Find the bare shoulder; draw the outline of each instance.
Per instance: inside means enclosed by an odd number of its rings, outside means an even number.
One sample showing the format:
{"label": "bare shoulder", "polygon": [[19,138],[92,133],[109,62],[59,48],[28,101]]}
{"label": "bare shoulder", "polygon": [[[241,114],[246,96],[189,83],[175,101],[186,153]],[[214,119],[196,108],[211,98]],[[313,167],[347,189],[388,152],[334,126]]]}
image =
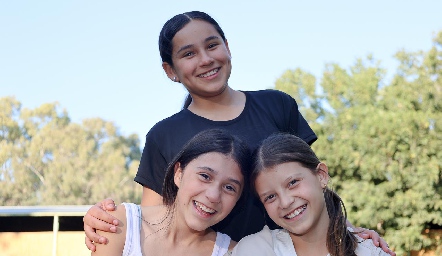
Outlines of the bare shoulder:
{"label": "bare shoulder", "polygon": [[124,204],[117,205],[115,211],[107,211],[108,213],[112,215],[119,220],[119,222],[121,221],[125,223],[126,223],[126,209]]}
{"label": "bare shoulder", "polygon": [[126,236],[127,223],[125,206],[122,204],[117,206],[115,211],[109,211],[107,212],[119,220],[119,224],[117,227],[117,231],[114,233],[97,230],[97,234],[107,237],[109,242],[106,244],[96,244],[96,251],[91,254],[94,256],[107,255],[111,256],[113,255],[118,256],[122,255],[124,247]]}

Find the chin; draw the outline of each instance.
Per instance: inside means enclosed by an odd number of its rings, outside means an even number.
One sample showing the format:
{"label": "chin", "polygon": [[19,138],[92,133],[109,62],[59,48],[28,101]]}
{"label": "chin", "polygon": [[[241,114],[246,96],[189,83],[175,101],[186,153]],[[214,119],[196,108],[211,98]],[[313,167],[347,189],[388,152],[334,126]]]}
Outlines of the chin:
{"label": "chin", "polygon": [[193,224],[195,225],[190,224],[189,227],[191,229],[197,232],[202,232],[209,228],[210,226],[198,224]]}
{"label": "chin", "polygon": [[309,231],[311,227],[308,227],[308,225],[302,224],[287,225],[288,224],[284,223],[286,225],[279,225],[282,227],[287,230],[291,233],[296,236],[300,236],[304,235]]}

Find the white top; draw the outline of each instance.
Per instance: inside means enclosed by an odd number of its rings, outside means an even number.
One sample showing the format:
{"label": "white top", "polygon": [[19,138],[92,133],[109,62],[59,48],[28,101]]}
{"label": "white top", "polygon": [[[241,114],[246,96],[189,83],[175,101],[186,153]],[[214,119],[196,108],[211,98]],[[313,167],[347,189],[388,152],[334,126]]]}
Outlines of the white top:
{"label": "white top", "polygon": [[[262,231],[245,237],[237,244],[232,253],[232,255],[241,256],[248,256],[246,255],[255,256],[259,255],[272,256],[297,256],[295,249],[288,231],[284,229],[280,229],[270,230],[266,225]],[[358,236],[354,236],[358,239],[358,245],[355,251],[356,255],[361,256],[385,256],[389,255],[380,248],[374,245],[371,239],[363,239]]]}
{"label": "white top", "polygon": [[[126,238],[123,252],[122,256],[140,256],[142,255],[140,235],[141,227],[141,210],[140,206],[135,204],[129,203],[122,203],[125,207],[126,211],[127,227],[126,234]],[[231,240],[229,236],[225,234],[217,232],[216,240],[211,256],[222,256],[227,253],[229,245]]]}

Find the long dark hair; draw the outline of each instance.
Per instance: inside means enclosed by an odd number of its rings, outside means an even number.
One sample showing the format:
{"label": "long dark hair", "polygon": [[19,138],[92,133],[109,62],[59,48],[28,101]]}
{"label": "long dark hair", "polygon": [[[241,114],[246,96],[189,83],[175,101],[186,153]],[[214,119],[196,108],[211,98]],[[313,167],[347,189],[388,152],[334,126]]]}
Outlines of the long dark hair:
{"label": "long dark hair", "polygon": [[[255,153],[255,159],[253,169],[251,176],[251,184],[254,189],[254,184],[259,173],[266,169],[271,168],[283,163],[292,162],[296,162],[309,169],[315,176],[318,172],[317,167],[320,162],[318,158],[308,144],[298,137],[290,134],[281,133],[272,135],[265,139]],[[323,192],[330,221],[327,234],[326,246],[331,256],[355,256],[355,250],[357,246],[357,241],[353,234],[347,229],[346,224],[347,215],[345,207],[342,200],[335,192],[328,188]]]}
{"label": "long dark hair", "polygon": [[177,195],[178,189],[174,182],[174,168],[176,163],[180,163],[181,168],[184,170],[189,163],[196,158],[201,155],[212,152],[220,153],[231,157],[239,166],[244,179],[244,186],[242,194],[236,205],[240,205],[245,199],[245,195],[244,191],[248,190],[250,163],[251,155],[249,149],[245,143],[235,136],[224,130],[220,129],[208,129],[197,134],[185,144],[181,151],[177,155],[169,165],[167,169],[164,181],[162,194],[163,198],[163,203],[168,206],[172,206],[174,203]]}

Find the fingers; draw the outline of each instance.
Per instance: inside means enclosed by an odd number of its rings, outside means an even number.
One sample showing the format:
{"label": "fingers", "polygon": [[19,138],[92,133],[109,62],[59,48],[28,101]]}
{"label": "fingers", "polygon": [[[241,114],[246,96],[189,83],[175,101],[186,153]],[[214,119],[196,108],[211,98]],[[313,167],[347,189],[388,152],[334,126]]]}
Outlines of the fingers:
{"label": "fingers", "polygon": [[[118,224],[118,220],[117,220],[112,216],[110,214],[108,218],[107,213],[103,212],[107,216],[101,216],[101,215],[97,218],[89,214],[86,214],[83,219],[84,225],[84,229],[86,233],[87,236],[95,242],[100,242],[95,239],[92,236],[96,235],[95,230],[99,230],[107,232],[116,232],[116,227]],[[111,222],[113,224],[111,224],[107,222]]]}
{"label": "fingers", "polygon": [[93,240],[90,240],[86,235],[85,240],[85,244],[90,251],[95,252],[96,250],[96,248],[92,241]]}
{"label": "fingers", "polygon": [[111,226],[118,225],[118,220],[114,217],[105,211],[100,207],[96,205],[93,205],[87,212],[83,219],[84,223],[90,227],[104,231],[109,231]]}
{"label": "fingers", "polygon": [[382,249],[382,250],[391,255],[394,256],[396,255],[389,247],[388,243],[382,238],[380,238],[380,246]]}
{"label": "fingers", "polygon": [[99,203],[103,208],[105,210],[110,211],[114,211],[115,209],[115,202],[110,198],[108,198]]}
{"label": "fingers", "polygon": [[396,256],[396,254],[391,250],[390,249],[387,242],[382,238],[380,236],[376,231],[363,228],[355,228],[356,232],[359,232],[358,235],[359,236],[364,239],[372,239],[373,244],[378,247],[379,247],[384,251],[389,254],[393,256]]}
{"label": "fingers", "polygon": [[89,250],[95,251],[96,247],[93,243],[108,244],[108,239],[96,233],[96,229],[108,232],[116,232],[116,225],[118,225],[118,220],[111,215],[106,212],[97,205],[95,205],[90,208],[86,214],[83,219],[84,225],[84,229],[86,236],[85,243]]}
{"label": "fingers", "polygon": [[[106,237],[102,236],[101,236],[94,231],[96,230],[91,227],[84,224],[84,231],[86,234],[86,246],[89,248],[89,243],[93,243],[106,244],[109,242]],[[107,231],[114,232],[116,231],[112,231],[109,227],[109,230]],[[92,246],[95,248],[95,245]],[[108,225],[111,225],[109,224],[105,223]],[[91,240],[89,241],[87,241],[87,240]]]}
{"label": "fingers", "polygon": [[[366,239],[371,238],[370,230],[371,232],[371,230],[360,227],[354,227],[353,229],[356,234],[362,238]],[[375,233],[377,234],[376,231]]]}
{"label": "fingers", "polygon": [[110,211],[114,211],[116,208],[114,201],[112,199],[108,198],[96,204],[89,209],[86,214],[83,218],[84,226],[84,230],[86,235],[85,240],[85,244],[90,251],[94,252],[96,249],[95,243],[106,244],[108,243],[108,239],[96,233],[96,230],[100,230],[108,232],[116,232],[116,227],[119,223],[118,220],[111,215],[106,212],[106,210]]}
{"label": "fingers", "polygon": [[377,247],[381,246],[380,245],[380,238],[379,234],[375,231],[359,227],[354,229],[358,236],[359,236],[364,239],[372,239],[373,244]]}

